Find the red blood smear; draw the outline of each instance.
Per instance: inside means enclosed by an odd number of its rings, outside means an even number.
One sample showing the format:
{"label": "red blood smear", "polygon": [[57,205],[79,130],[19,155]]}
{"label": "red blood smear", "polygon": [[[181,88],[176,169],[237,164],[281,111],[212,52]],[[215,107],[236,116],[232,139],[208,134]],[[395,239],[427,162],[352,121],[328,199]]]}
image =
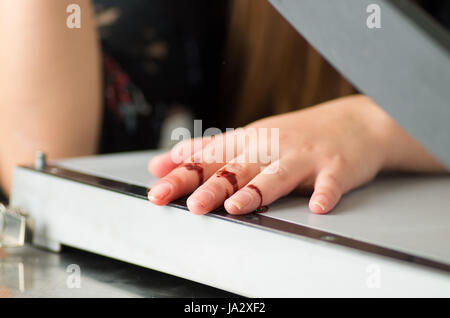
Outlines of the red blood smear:
{"label": "red blood smear", "polygon": [[181,165],[188,170],[191,170],[196,171],[199,179],[199,186],[203,184],[204,176],[203,167],[198,163],[188,163]]}
{"label": "red blood smear", "polygon": [[254,211],[257,213],[263,213],[268,211],[268,207],[266,206],[262,206],[263,198],[262,194],[260,190],[257,186],[251,184],[247,186],[247,187],[256,191],[260,198],[260,202],[258,208]]}
{"label": "red blood smear", "polygon": [[257,186],[251,184],[247,186],[247,187],[256,191],[260,198],[260,202],[258,208],[259,209],[262,205],[263,199],[262,194],[260,190]]}
{"label": "red blood smear", "polygon": [[234,193],[238,191],[238,186],[237,181],[236,174],[228,171],[225,169],[223,169],[217,172],[217,177],[223,177],[227,179],[233,187],[233,191]]}
{"label": "red blood smear", "polygon": [[263,213],[268,211],[269,207],[267,206],[263,206],[259,207],[259,208],[255,210],[255,213]]}

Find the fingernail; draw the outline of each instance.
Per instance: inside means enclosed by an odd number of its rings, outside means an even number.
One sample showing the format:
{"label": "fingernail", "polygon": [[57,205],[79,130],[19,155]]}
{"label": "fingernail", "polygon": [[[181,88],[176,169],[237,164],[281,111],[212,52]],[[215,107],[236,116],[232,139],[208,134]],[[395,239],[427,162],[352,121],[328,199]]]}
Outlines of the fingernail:
{"label": "fingernail", "polygon": [[320,207],[322,211],[325,211],[326,208],[325,205],[318,201],[314,201],[313,204]]}
{"label": "fingernail", "polygon": [[169,183],[163,183],[156,186],[151,189],[149,199],[152,200],[161,200],[168,196],[172,190],[172,185]]}
{"label": "fingernail", "polygon": [[[327,210],[328,206],[328,199],[325,197],[321,195],[317,197],[312,202],[313,207],[314,206],[316,206],[320,208],[321,212],[325,212]],[[319,212],[318,210],[317,212]]]}
{"label": "fingernail", "polygon": [[236,207],[237,209],[241,210],[247,206],[251,201],[252,200],[252,196],[248,193],[244,191],[240,191],[242,192],[238,192],[230,199],[228,199],[229,203],[230,203]]}

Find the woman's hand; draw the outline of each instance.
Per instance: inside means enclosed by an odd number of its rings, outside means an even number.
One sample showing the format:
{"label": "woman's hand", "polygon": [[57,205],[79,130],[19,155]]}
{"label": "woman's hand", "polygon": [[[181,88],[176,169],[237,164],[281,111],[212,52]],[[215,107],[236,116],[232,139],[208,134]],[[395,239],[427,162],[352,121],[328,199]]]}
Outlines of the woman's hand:
{"label": "woman's hand", "polygon": [[[162,178],[149,192],[149,200],[158,205],[164,205],[179,197],[193,192],[187,200],[188,209],[195,214],[205,214],[224,204],[226,211],[231,214],[249,213],[262,206],[267,205],[295,190],[303,192],[313,192],[309,205],[311,212],[322,214],[327,213],[334,208],[344,193],[373,179],[379,171],[384,169],[429,172],[444,172],[445,168],[401,128],[382,110],[365,96],[357,95],[328,102],[308,109],[271,117],[252,123],[244,129],[245,143],[236,142],[242,132],[233,132],[180,143],[170,152],[154,158],[149,164],[149,171]],[[264,160],[258,155],[261,150],[261,141],[265,142],[270,160]],[[270,135],[263,134],[258,128],[267,128]],[[257,140],[250,137],[257,130]]]}

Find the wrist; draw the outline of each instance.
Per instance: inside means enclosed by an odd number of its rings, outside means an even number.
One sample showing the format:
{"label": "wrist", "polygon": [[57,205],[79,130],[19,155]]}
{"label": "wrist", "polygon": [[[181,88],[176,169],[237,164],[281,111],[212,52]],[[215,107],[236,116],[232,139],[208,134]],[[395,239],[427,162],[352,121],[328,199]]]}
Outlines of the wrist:
{"label": "wrist", "polygon": [[441,163],[424,147],[405,130],[388,114],[380,107],[368,98],[364,96],[370,115],[365,117],[373,123],[368,125],[371,129],[377,143],[377,147],[380,153],[380,170],[391,171],[418,172],[425,173],[442,173],[449,170]]}

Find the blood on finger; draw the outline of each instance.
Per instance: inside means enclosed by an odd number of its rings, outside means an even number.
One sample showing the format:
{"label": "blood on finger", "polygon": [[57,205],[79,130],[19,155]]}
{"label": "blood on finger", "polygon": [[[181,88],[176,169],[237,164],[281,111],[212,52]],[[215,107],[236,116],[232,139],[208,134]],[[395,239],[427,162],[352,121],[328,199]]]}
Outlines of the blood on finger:
{"label": "blood on finger", "polygon": [[269,209],[269,207],[267,206],[261,206],[255,210],[255,213],[263,213],[268,211]]}
{"label": "blood on finger", "polygon": [[221,169],[223,170],[219,170],[216,174],[217,177],[223,177],[232,185],[233,189],[233,193],[237,192],[238,190],[238,185],[236,175],[235,173],[227,171],[226,169]]}
{"label": "blood on finger", "polygon": [[247,187],[253,190],[258,194],[260,198],[260,202],[258,208],[254,211],[257,213],[263,213],[268,211],[268,207],[266,206],[262,206],[263,198],[262,193],[258,187],[252,184],[251,184],[247,186]]}
{"label": "blood on finger", "polygon": [[198,163],[186,163],[181,166],[185,168],[188,170],[196,171],[198,176],[199,182],[199,186],[203,184],[204,178],[204,170],[202,166]]}

